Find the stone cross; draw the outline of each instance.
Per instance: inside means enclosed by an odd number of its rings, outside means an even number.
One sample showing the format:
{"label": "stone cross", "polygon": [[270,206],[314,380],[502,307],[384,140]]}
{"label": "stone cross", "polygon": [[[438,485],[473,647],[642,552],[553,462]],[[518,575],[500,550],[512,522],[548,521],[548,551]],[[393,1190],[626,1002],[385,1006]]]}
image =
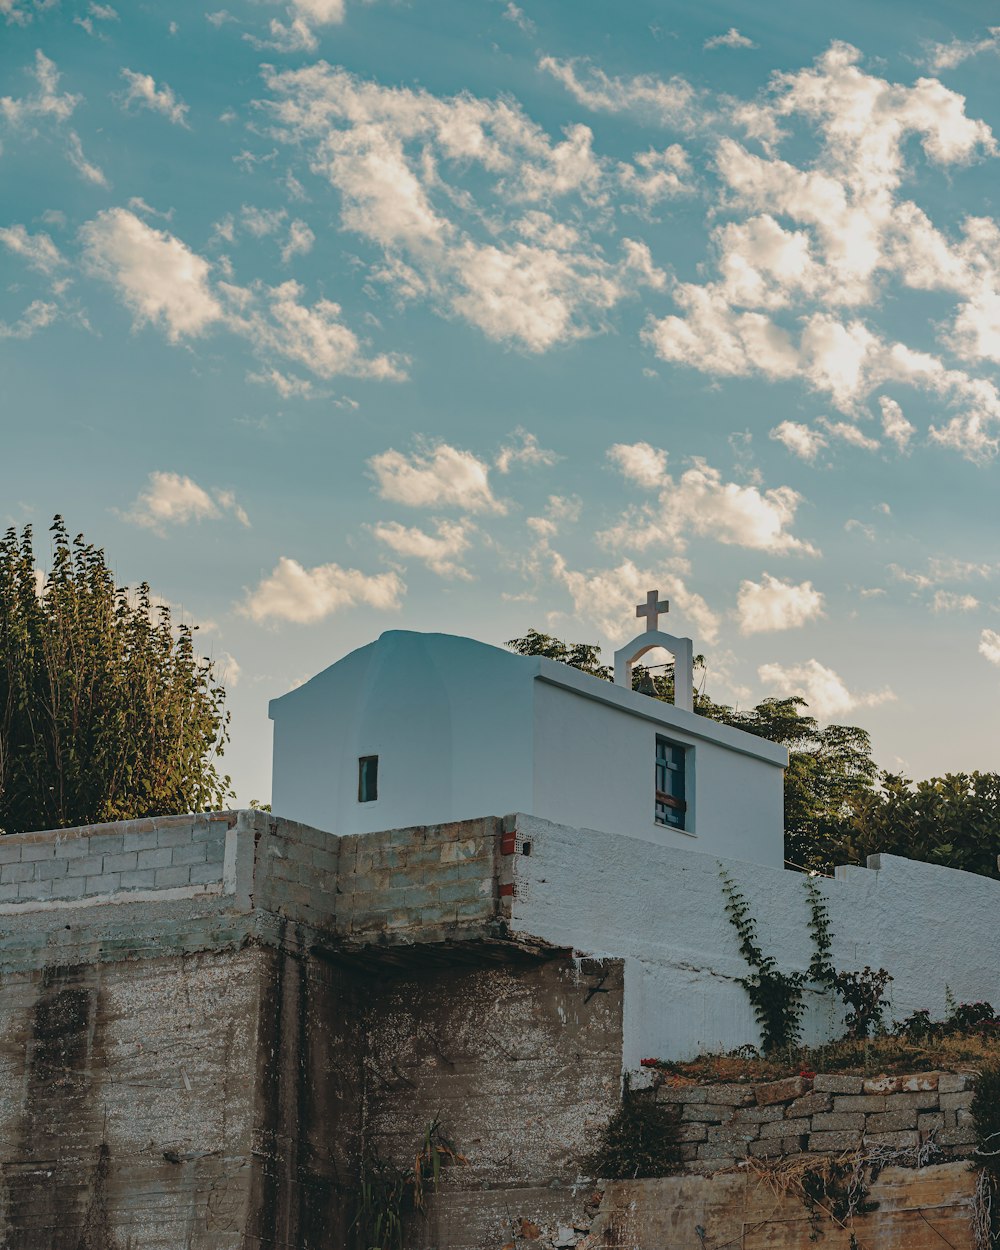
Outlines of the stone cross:
{"label": "stone cross", "polygon": [[669,610],[669,601],[659,601],[659,591],[652,590],[647,593],[647,599],[645,604],[636,605],[636,614],[638,618],[646,617],[646,629],[648,631],[658,631],[658,618],[660,614],[666,614]]}

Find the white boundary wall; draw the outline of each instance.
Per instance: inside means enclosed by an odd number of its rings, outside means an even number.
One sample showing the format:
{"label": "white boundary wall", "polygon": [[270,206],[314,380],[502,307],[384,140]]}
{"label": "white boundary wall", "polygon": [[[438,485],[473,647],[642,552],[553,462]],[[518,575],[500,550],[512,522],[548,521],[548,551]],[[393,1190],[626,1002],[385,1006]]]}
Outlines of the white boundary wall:
{"label": "white boundary wall", "polygon": [[[527,816],[517,816],[518,848],[530,841],[530,855],[515,855],[512,930],[587,954],[625,960],[625,1026],[623,1064],[628,1071],[637,1068],[642,1057],[681,1058],[760,1042],[745,989],[737,981],[749,971],[739,952],[738,937],[725,910],[720,871],[723,867],[749,902],[763,951],[775,956],[781,971],[805,970],[813,953],[805,878],[797,873],[553,824]],[[957,1001],[987,1000],[1000,1010],[1000,881],[892,856],[872,857],[869,868],[838,868],[836,878],[816,881],[829,906],[833,964],[840,970],[885,967],[892,975],[889,1015],[896,1020],[925,1007],[935,1019],[944,1016],[946,986]],[[843,1008],[838,1001],[809,993],[804,1039],[813,1043],[843,1034]]]}

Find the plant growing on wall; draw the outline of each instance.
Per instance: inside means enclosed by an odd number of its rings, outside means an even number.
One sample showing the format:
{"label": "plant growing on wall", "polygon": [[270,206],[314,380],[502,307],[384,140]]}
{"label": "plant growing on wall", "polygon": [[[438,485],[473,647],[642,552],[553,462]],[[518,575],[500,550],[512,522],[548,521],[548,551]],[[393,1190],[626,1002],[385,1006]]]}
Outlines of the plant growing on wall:
{"label": "plant growing on wall", "polygon": [[682,1163],[677,1137],[677,1113],[652,1099],[652,1090],[633,1091],[626,1076],[621,1105],[607,1125],[600,1147],[585,1165],[587,1172],[603,1179],[633,1179],[668,1176],[681,1170]]}
{"label": "plant growing on wall", "polygon": [[803,1010],[802,989],[807,975],[800,972],[782,973],[772,956],[765,955],[759,944],[756,923],[750,913],[749,904],[725,870],[720,873],[726,898],[726,911],[740,939],[740,951],[752,970],[750,976],[740,979],[740,983],[747,991],[762,1038],[762,1049],[766,1054],[798,1043]]}

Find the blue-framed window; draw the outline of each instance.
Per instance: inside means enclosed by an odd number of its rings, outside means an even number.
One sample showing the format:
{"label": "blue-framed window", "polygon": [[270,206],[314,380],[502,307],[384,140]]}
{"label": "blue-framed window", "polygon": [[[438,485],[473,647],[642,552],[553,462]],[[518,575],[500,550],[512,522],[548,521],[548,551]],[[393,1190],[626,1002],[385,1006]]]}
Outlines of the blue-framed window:
{"label": "blue-framed window", "polygon": [[686,758],[688,748],[657,735],[656,742],[655,785],[655,823],[683,830],[686,828]]}
{"label": "blue-framed window", "polygon": [[358,766],[358,801],[362,803],[374,801],[378,798],[378,755],[359,757]]}

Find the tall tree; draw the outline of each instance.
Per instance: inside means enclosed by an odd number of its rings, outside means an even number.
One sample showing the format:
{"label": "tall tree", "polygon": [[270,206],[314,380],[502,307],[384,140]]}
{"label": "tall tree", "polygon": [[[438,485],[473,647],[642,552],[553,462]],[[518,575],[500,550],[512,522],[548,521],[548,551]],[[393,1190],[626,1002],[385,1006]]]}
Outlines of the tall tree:
{"label": "tall tree", "polygon": [[217,764],[229,735],[224,688],[215,680],[212,663],[195,655],[193,626],[172,623],[169,608],[153,605],[149,585],[143,582],[133,594],[117,585],[102,549],[70,535],[61,517],[52,524],[53,552],[51,572],[45,578],[36,567],[31,526],[20,534],[9,528],[0,544],[0,831],[12,832],[207,809],[224,805],[231,795],[229,777],[220,774]]}

